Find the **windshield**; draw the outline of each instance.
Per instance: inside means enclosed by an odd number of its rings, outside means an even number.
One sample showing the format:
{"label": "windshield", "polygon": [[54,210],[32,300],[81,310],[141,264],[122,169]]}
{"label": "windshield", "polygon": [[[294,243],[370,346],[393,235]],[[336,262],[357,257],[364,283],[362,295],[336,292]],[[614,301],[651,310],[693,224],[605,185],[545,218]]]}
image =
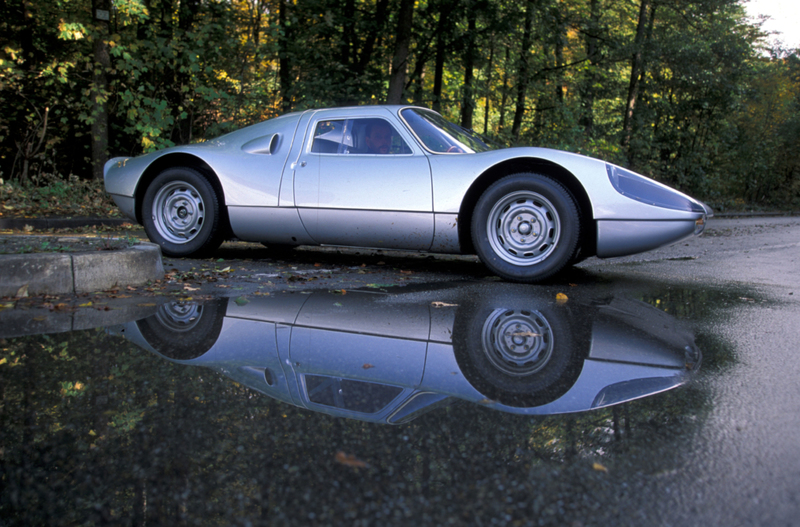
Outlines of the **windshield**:
{"label": "windshield", "polygon": [[437,153],[474,153],[487,151],[493,149],[469,131],[448,121],[435,112],[418,108],[408,108],[401,111],[401,116],[417,137],[428,150]]}

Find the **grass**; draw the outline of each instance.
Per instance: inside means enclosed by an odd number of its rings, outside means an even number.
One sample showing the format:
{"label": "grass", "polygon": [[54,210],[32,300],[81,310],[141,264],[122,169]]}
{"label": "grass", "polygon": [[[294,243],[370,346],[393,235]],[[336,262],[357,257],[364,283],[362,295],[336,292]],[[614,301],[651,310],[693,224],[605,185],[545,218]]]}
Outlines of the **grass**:
{"label": "grass", "polygon": [[0,179],[0,218],[35,218],[52,216],[75,217],[95,216],[102,217],[119,217],[120,213],[110,197],[106,193],[101,181],[83,180],[71,175],[68,179],[44,175],[36,181],[26,184],[20,184],[16,182],[6,182]]}
{"label": "grass", "polygon": [[130,235],[121,237],[108,235],[100,237],[92,236],[38,236],[12,236],[0,238],[0,254],[60,253],[71,252],[84,252],[118,250],[127,248],[138,244],[140,240]]}

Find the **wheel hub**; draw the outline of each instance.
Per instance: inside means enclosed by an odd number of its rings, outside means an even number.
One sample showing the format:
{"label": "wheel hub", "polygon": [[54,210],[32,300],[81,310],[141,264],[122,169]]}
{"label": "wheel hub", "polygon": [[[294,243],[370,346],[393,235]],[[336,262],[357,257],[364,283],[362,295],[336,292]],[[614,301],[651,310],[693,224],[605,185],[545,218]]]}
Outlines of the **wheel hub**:
{"label": "wheel hub", "polygon": [[191,330],[197,325],[201,318],[202,314],[202,306],[194,302],[187,302],[185,303],[177,302],[161,305],[156,312],[156,319],[160,322],[162,326],[174,332],[186,332]]}
{"label": "wheel hub", "polygon": [[497,309],[489,316],[484,324],[482,335],[483,348],[490,362],[503,373],[514,376],[530,375],[544,368],[551,358],[553,350],[553,340],[552,331],[546,320],[537,311]]}
{"label": "wheel hub", "polygon": [[197,190],[190,184],[179,181],[169,183],[160,189],[154,198],[152,219],[159,234],[171,243],[184,244],[195,238],[201,229],[205,216],[205,208],[202,198]]}
{"label": "wheel hub", "polygon": [[555,207],[546,199],[537,193],[529,191],[517,191],[506,196],[497,202],[491,211],[487,220],[487,229],[490,243],[494,251],[501,259],[516,265],[533,265],[542,261],[554,251],[560,235],[560,221]]}

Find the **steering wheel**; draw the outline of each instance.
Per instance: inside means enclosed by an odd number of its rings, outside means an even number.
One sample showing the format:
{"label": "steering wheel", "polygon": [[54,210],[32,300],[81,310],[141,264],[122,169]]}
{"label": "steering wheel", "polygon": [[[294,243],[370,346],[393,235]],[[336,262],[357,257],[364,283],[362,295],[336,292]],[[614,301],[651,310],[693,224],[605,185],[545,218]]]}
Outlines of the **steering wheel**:
{"label": "steering wheel", "polygon": [[446,151],[446,153],[464,153],[464,152],[460,147],[456,145],[451,145]]}

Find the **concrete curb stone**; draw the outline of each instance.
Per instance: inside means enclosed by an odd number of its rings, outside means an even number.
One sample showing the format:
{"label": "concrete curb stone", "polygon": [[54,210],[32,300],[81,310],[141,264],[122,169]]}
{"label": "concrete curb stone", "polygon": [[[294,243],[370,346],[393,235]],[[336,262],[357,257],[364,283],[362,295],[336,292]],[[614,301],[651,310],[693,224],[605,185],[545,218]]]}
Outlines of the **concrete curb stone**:
{"label": "concrete curb stone", "polygon": [[138,286],[163,277],[164,271],[160,249],[157,245],[146,242],[122,250],[66,253],[39,253],[0,255],[0,296],[5,297],[15,296],[21,288],[27,285],[27,294],[32,295],[48,294],[53,295],[82,293],[106,290],[115,287]]}
{"label": "concrete curb stone", "polygon": [[164,303],[167,299],[147,299],[153,301],[143,302],[141,298],[136,298],[131,302],[114,302],[107,305],[108,309],[97,309],[100,304],[89,302],[85,305],[72,306],[68,309],[46,313],[44,316],[38,311],[11,309],[0,311],[0,338],[15,338],[28,335],[49,334],[92,329],[98,327],[107,327],[145,318],[154,314],[160,304]]}

